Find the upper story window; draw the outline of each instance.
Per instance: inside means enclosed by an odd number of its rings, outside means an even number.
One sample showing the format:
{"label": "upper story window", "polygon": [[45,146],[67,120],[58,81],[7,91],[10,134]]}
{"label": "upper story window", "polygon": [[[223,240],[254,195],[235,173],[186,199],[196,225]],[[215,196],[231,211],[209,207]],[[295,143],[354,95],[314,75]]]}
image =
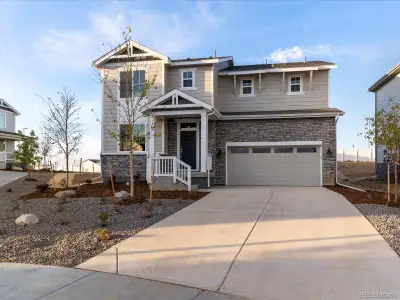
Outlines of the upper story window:
{"label": "upper story window", "polygon": [[241,80],[240,91],[240,95],[243,96],[254,96],[254,83],[253,79],[243,79]]}
{"label": "upper story window", "polygon": [[6,114],[2,113],[0,113],[0,128],[6,128]]}
{"label": "upper story window", "polygon": [[180,69],[181,75],[181,89],[192,90],[196,89],[195,84],[195,73],[196,69],[182,69],[181,71]]}
{"label": "upper story window", "polygon": [[140,96],[141,94],[144,90],[146,82],[146,71],[144,70],[136,70],[132,71],[121,71],[120,74],[120,93],[119,98],[132,98],[132,92],[135,97]]}
{"label": "upper story window", "polygon": [[302,94],[303,92],[303,78],[301,75],[298,75],[294,76],[290,76],[288,82],[288,94]]}

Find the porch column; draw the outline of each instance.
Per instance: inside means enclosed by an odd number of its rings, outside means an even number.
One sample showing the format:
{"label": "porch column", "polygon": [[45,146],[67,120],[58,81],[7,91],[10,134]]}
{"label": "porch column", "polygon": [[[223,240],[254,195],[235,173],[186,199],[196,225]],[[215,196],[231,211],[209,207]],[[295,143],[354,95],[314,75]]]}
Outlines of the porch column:
{"label": "porch column", "polygon": [[147,182],[150,183],[151,181],[151,169],[152,171],[151,164],[151,160],[148,158],[155,155],[154,151],[155,147],[154,130],[154,115],[150,115],[148,119],[148,126],[147,131],[146,138],[148,141],[148,151],[147,149],[148,157],[146,163],[146,172]]}
{"label": "porch column", "polygon": [[201,116],[201,149],[200,153],[201,157],[201,167],[200,171],[202,172],[206,172],[207,170],[207,166],[208,146],[208,120],[207,113],[202,111]]}

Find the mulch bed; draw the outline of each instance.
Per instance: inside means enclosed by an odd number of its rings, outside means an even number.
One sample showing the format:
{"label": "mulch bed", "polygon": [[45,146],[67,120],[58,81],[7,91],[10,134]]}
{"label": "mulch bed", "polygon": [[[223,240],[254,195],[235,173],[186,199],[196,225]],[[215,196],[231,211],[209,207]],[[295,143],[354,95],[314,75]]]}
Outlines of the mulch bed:
{"label": "mulch bed", "polygon": [[[69,190],[73,189],[77,191],[76,196],[70,198],[95,197],[112,197],[112,189],[110,185],[105,185],[101,183],[97,184],[85,184],[81,186],[78,191],[76,187],[72,188],[68,188]],[[153,191],[152,198],[155,199],[170,199],[193,200],[198,200],[208,194],[207,192],[202,192],[194,191],[190,192],[186,191]],[[138,183],[136,186],[136,195],[134,199],[130,199],[118,204],[128,205],[145,201],[149,198],[149,187],[147,183]],[[52,188],[41,194],[37,189],[35,192],[21,196],[20,199],[27,200],[27,199],[48,198],[54,198],[56,193],[63,190],[68,190],[65,188],[58,188],[55,190]],[[125,184],[115,184],[115,191],[118,192],[124,190],[130,193],[130,187]]]}
{"label": "mulch bed", "polygon": [[[324,186],[328,189],[338,193],[344,196],[347,200],[353,204],[369,204],[388,205],[387,193],[376,191],[367,190],[366,192],[363,192],[353,189],[336,185],[337,186]],[[395,202],[391,202],[388,206],[398,206]],[[391,201],[394,201],[395,197],[394,194],[391,194]]]}

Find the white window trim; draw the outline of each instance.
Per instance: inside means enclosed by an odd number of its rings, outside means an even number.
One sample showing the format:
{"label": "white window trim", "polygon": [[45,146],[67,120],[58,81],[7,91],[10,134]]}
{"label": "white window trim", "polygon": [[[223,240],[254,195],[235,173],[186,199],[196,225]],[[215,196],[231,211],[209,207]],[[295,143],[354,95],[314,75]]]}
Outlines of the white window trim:
{"label": "white window trim", "polygon": [[4,115],[4,127],[2,127],[0,124],[0,128],[3,128],[3,129],[7,128],[7,114],[5,113],[0,113],[2,115]]}
{"label": "white window trim", "polygon": [[[298,95],[305,94],[303,88],[304,83],[303,79],[303,75],[299,74],[300,75],[292,75],[288,77],[288,92],[285,94],[290,95]],[[291,79],[295,77],[300,77],[300,91],[298,92],[291,92]]]}
{"label": "white window trim", "polygon": [[[240,92],[239,96],[242,97],[253,97],[255,96],[254,89],[254,78],[248,77],[246,78],[241,78],[240,81]],[[243,94],[243,81],[246,80],[251,80],[251,84],[252,92],[251,94]]]}
{"label": "white window trim", "polygon": [[[120,100],[124,100],[127,98],[120,98],[120,72],[125,72],[129,71],[130,68],[127,67],[117,68],[117,99]],[[144,70],[145,72],[145,81],[149,80],[148,79],[148,67],[132,67],[131,70],[132,72],[136,71],[140,71]],[[146,101],[148,100],[148,97],[147,97],[142,98],[147,100]],[[138,97],[133,97],[136,98],[140,98]]]}
{"label": "white window trim", "polygon": [[[196,85],[196,72],[197,68],[190,68],[186,69],[186,68],[184,69],[180,69],[180,77],[181,79],[180,90],[197,90]],[[191,87],[184,87],[183,82],[183,73],[185,72],[192,72],[192,80],[193,86]]]}

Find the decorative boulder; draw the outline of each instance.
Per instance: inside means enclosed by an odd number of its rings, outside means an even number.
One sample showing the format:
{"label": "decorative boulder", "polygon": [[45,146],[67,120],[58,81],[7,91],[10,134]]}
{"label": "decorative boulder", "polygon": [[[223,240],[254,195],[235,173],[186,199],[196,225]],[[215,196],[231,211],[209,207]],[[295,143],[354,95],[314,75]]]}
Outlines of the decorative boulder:
{"label": "decorative boulder", "polygon": [[38,217],[33,214],[24,214],[22,215],[16,219],[15,223],[18,225],[23,225],[21,226],[37,224],[39,221]]}
{"label": "decorative boulder", "polygon": [[130,198],[130,194],[127,192],[123,190],[122,191],[115,193],[115,197],[118,202],[126,200]]}
{"label": "decorative boulder", "polygon": [[64,199],[70,197],[72,197],[76,195],[76,191],[74,190],[64,190],[66,191],[61,191],[56,193],[55,196],[56,198],[60,199]]}

